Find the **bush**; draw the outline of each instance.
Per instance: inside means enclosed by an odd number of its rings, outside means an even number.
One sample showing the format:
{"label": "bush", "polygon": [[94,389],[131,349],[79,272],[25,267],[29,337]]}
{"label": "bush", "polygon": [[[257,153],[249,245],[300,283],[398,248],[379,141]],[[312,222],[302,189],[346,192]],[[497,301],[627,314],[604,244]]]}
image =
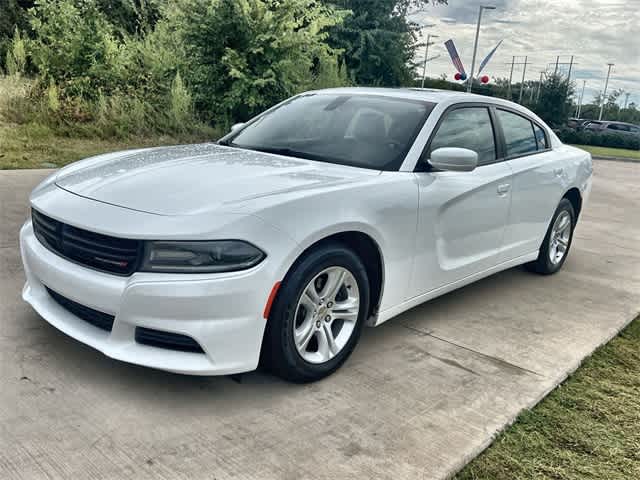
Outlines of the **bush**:
{"label": "bush", "polygon": [[171,119],[174,123],[176,129],[180,130],[193,121],[193,104],[191,95],[185,86],[179,73],[177,73],[172,85],[170,95],[170,107],[169,114]]}
{"label": "bush", "polygon": [[93,2],[77,2],[70,0],[58,0],[46,1],[38,0],[31,14],[31,24],[34,34],[30,47],[31,58],[39,73],[48,84],[50,80],[58,84],[65,95],[91,99],[96,99],[99,91],[112,91],[122,84],[120,76],[127,70],[122,42],[116,39],[111,26]]}
{"label": "bush", "polygon": [[185,50],[187,68],[182,72],[192,89],[197,110],[209,121],[229,124],[235,121],[244,120],[282,100],[296,93],[319,85],[318,78],[324,83],[340,83],[341,79],[337,65],[337,52],[325,44],[327,28],[341,21],[340,14],[314,0],[281,0],[277,2],[261,0],[206,1],[196,0],[180,0],[166,22],[176,25]]}
{"label": "bush", "polygon": [[559,138],[565,143],[581,145],[599,146],[603,147],[628,149],[635,150],[640,150],[640,136],[626,135],[614,133],[608,133],[585,130],[576,130],[564,128],[556,131]]}
{"label": "bush", "polygon": [[[22,77],[12,76],[4,76],[0,75],[0,121],[7,121],[17,123],[23,123],[24,118],[20,117],[20,109],[26,102],[32,87],[32,81]],[[18,109],[14,112],[11,110]]]}
{"label": "bush", "polygon": [[165,22],[148,32],[130,34],[111,24],[105,16],[96,0],[38,0],[31,12],[32,39],[28,49],[39,76],[31,86],[27,96],[12,102],[5,114],[20,123],[33,122],[49,126],[60,133],[71,135],[124,138],[129,136],[178,133],[183,134],[196,133],[208,130],[194,115],[191,91],[177,73],[183,64],[184,54],[180,47],[181,43],[174,29]]}
{"label": "bush", "polygon": [[[30,37],[25,43],[17,30],[6,58],[12,72],[21,73],[26,65],[38,72],[24,94],[6,103],[3,115],[14,122],[44,125],[58,133],[106,138],[138,135],[200,132],[204,123],[225,126],[247,118],[300,91],[347,84],[346,77],[338,66],[338,52],[328,46],[326,29],[340,22],[343,14],[316,0],[177,0],[173,2],[158,0],[108,2],[101,0],[37,0],[30,11]],[[129,9],[136,14],[128,20]]]}
{"label": "bush", "polygon": [[19,76],[25,73],[26,61],[26,52],[25,43],[21,36],[19,29],[16,27],[14,31],[14,35],[12,40],[6,53],[6,59],[5,63],[8,75],[11,76]]}

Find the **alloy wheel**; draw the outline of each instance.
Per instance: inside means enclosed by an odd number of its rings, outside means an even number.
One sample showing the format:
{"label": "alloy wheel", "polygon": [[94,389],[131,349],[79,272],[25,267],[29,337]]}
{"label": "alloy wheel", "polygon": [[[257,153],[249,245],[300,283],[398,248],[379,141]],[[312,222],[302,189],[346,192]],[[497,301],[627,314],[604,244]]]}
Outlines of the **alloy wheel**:
{"label": "alloy wheel", "polygon": [[360,309],[360,293],[356,279],[348,270],[342,267],[334,266],[325,269],[316,275],[305,287],[296,307],[294,327],[294,340],[297,351],[304,360],[310,363],[317,364],[325,363],[335,357],[345,346],[353,334],[357,323]]}
{"label": "alloy wheel", "polygon": [[570,213],[564,209],[558,216],[555,221],[549,239],[549,258],[552,264],[556,265],[562,261],[568,249],[571,236],[571,230],[572,222]]}

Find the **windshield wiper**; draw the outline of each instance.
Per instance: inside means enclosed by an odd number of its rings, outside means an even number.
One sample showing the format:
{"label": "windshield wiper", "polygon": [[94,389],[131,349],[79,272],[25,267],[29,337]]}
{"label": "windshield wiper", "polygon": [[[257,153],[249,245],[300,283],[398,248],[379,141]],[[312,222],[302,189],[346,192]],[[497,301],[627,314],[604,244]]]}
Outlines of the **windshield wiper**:
{"label": "windshield wiper", "polygon": [[232,140],[227,144],[232,147],[242,149],[275,154],[309,160],[342,165],[348,165],[350,164],[343,159],[330,157],[325,155],[315,154],[310,152],[306,152],[293,149],[289,147],[278,147],[274,146],[272,147],[268,146],[262,147],[235,144]]}
{"label": "windshield wiper", "polygon": [[318,156],[305,152],[295,150],[288,147],[258,147],[238,145],[231,143],[230,145],[238,148],[242,148],[250,150],[287,156],[311,160],[316,160],[320,159]]}
{"label": "windshield wiper", "polygon": [[304,152],[300,152],[292,149],[288,147],[255,147],[257,148],[249,147],[259,151],[269,153],[282,155],[289,156],[295,156],[304,155]]}

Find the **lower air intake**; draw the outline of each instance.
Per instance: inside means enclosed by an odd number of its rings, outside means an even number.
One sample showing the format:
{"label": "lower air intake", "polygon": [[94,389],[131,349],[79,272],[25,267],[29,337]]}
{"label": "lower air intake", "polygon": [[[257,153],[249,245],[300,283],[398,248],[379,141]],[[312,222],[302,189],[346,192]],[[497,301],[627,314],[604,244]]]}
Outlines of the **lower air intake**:
{"label": "lower air intake", "polygon": [[135,339],[137,343],[158,348],[195,353],[205,353],[200,345],[192,338],[184,335],[167,332],[141,327],[136,327],[135,334]]}

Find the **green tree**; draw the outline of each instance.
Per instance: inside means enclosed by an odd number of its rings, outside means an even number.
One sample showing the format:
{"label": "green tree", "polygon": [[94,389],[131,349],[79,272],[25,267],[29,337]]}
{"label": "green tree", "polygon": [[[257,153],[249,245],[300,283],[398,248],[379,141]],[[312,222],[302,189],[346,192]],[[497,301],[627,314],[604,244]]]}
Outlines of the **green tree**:
{"label": "green tree", "polygon": [[[413,79],[415,67],[413,63],[416,49],[420,46],[417,42],[417,25],[409,21],[407,17],[412,8],[421,8],[429,4],[429,0],[324,0],[328,4],[340,9],[352,12],[344,21],[331,29],[328,41],[331,46],[342,51],[341,62],[345,66],[352,80],[358,85],[391,86],[409,85]],[[447,3],[447,0],[434,0],[430,3]]]}
{"label": "green tree", "polygon": [[573,111],[573,104],[571,100],[573,93],[573,85],[563,76],[559,74],[554,75],[552,74],[545,78],[541,84],[539,101],[530,107],[547,123],[551,126],[556,127],[565,125]]}
{"label": "green tree", "polygon": [[336,69],[337,57],[335,51],[326,44],[326,29],[339,23],[342,14],[313,0],[207,0],[182,0],[173,7],[167,21],[178,29],[182,40],[187,67],[183,72],[184,78],[193,91],[196,108],[209,122],[219,118],[224,122],[243,120],[289,96],[316,84],[315,79]]}

